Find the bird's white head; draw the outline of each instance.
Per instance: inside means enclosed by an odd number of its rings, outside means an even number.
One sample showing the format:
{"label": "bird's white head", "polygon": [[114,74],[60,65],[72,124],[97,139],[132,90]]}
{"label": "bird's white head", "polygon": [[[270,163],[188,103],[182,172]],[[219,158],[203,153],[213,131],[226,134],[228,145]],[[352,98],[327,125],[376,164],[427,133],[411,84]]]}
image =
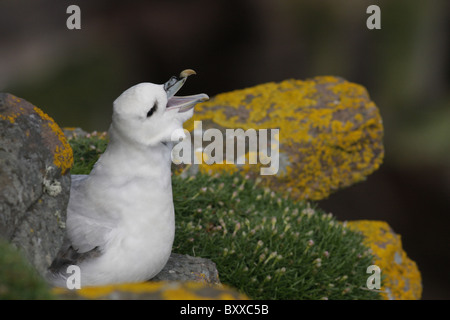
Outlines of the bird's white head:
{"label": "bird's white head", "polygon": [[185,82],[188,76],[195,74],[195,71],[188,69],[181,72],[178,77],[174,76],[164,84],[142,83],[136,85],[126,90],[114,101],[112,126],[113,134],[118,134],[129,143],[133,143],[142,146],[149,146],[164,142],[170,142],[175,132],[182,133],[183,123],[193,116],[193,108],[198,103],[210,99],[206,94],[200,94],[180,97],[175,95]]}

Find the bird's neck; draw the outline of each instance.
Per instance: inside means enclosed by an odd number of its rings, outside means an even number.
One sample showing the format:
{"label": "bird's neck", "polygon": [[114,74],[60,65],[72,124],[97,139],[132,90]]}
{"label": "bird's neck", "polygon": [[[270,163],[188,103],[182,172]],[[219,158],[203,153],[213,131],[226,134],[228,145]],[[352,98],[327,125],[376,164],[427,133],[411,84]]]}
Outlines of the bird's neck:
{"label": "bird's neck", "polygon": [[171,145],[160,143],[150,146],[144,146],[128,141],[110,129],[110,140],[104,154],[100,157],[91,174],[111,175],[112,176],[121,175],[126,176],[138,176],[143,178],[147,177],[152,178],[164,176],[170,178],[171,166]]}

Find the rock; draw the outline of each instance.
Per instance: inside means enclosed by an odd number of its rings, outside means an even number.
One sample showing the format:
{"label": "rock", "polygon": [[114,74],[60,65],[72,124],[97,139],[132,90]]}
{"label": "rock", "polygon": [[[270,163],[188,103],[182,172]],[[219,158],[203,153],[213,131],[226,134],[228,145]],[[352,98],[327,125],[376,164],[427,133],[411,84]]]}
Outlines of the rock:
{"label": "rock", "polygon": [[66,138],[67,139],[69,140],[73,138],[80,137],[85,137],[89,135],[89,133],[80,128],[66,127],[64,128],[62,128],[64,134]]}
{"label": "rock", "polygon": [[193,281],[206,283],[210,284],[219,285],[220,283],[218,272],[215,263],[208,259],[172,253],[164,269],[156,276],[151,281]]}
{"label": "rock", "polygon": [[72,151],[58,125],[47,115],[38,108],[26,101],[10,94],[0,93],[0,237],[8,241],[21,250],[36,269],[43,275],[52,261],[62,243],[64,232],[67,202],[69,198],[70,182],[69,170],[73,163]]}
{"label": "rock", "polygon": [[[361,86],[336,77],[326,76],[303,81],[299,80],[288,80],[278,83],[268,83],[245,89],[219,94],[210,100],[195,107],[194,117],[186,123],[185,128],[192,132],[194,128],[194,121],[202,121],[202,129],[216,128],[224,132],[225,129],[279,129],[279,137],[274,138],[279,141],[280,161],[277,174],[261,176],[263,184],[281,192],[290,192],[293,198],[319,200],[327,197],[330,193],[363,180],[381,165],[384,153],[382,141],[383,135],[382,121],[377,107],[370,99],[366,90]],[[269,166],[260,164],[260,157],[257,165],[249,165],[248,151],[246,165],[218,164],[208,165],[204,163],[196,166],[178,166],[178,172],[189,169],[190,174],[199,170],[208,172],[239,171],[254,177],[260,176],[260,168]],[[212,142],[203,142],[203,148]]]}
{"label": "rock", "polygon": [[172,253],[167,264],[159,274],[148,282],[111,285],[95,287],[88,287],[73,291],[59,288],[55,288],[53,292],[62,299],[109,299],[114,300],[118,299],[161,300],[195,300],[212,299],[216,300],[225,299],[247,299],[247,297],[239,293],[235,290],[220,283],[215,263],[207,259]]}
{"label": "rock", "polygon": [[347,226],[352,229],[362,232],[366,239],[366,243],[371,249],[376,258],[375,265],[381,268],[381,276],[385,278],[381,288],[382,295],[385,299],[394,300],[420,300],[422,293],[421,275],[416,263],[409,258],[402,247],[401,236],[395,233],[387,223],[382,221],[375,221],[361,220],[359,221],[351,221],[347,222]]}
{"label": "rock", "polygon": [[215,263],[208,259],[173,253],[172,253],[164,269],[155,277],[146,283],[123,284],[83,288],[74,292],[63,289],[55,289],[55,293],[63,299],[170,299],[221,299],[225,298],[240,299],[245,297],[230,288],[221,285]]}
{"label": "rock", "polygon": [[53,293],[61,299],[73,299],[77,300],[96,299],[119,300],[248,300],[246,296],[227,286],[214,286],[203,283],[189,281],[185,282],[169,281],[158,281],[154,282],[135,283],[112,285],[97,287],[88,287],[77,290],[71,290],[59,288],[53,289]]}

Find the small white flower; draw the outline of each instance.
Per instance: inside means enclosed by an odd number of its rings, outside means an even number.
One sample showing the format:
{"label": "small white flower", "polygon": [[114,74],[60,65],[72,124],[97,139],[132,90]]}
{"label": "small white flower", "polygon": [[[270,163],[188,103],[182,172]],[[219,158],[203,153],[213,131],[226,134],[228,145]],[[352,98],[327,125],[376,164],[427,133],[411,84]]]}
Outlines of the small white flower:
{"label": "small white flower", "polygon": [[276,217],[272,217],[271,220],[271,224],[272,228],[271,226],[272,230],[275,228],[276,221],[277,223],[277,218]]}
{"label": "small white flower", "polygon": [[232,237],[234,237],[239,229],[241,228],[241,225],[238,221],[235,225],[234,231],[232,235]]}
{"label": "small white flower", "polygon": [[259,248],[263,246],[264,244],[262,240],[259,240],[257,243],[257,248]]}
{"label": "small white flower", "polygon": [[261,255],[260,253],[259,260],[261,263],[265,258],[266,256],[263,252]]}

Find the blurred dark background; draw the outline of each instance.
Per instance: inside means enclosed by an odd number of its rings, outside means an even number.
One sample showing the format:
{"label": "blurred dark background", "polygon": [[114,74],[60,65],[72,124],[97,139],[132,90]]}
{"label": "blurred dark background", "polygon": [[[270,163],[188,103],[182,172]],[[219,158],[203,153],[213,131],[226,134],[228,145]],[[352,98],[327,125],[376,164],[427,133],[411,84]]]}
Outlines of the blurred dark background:
{"label": "blurred dark background", "polygon": [[[179,94],[206,93],[210,95],[272,81],[279,81],[289,78],[303,79],[319,75],[336,75],[365,86],[380,109],[384,121],[386,154],[383,166],[364,182],[338,192],[320,203],[321,207],[335,214],[339,220],[368,219],[387,221],[396,232],[402,235],[403,245],[409,256],[417,262],[423,278],[423,299],[450,299],[450,63],[450,2],[445,0],[420,1],[408,0],[389,1],[385,0],[207,0],[123,1],[101,0],[92,1],[2,0],[0,4],[0,91],[10,92],[39,106],[63,127],[80,127],[89,131],[106,131],[110,122],[112,101],[126,88],[143,81],[162,83],[186,68],[194,68],[199,74],[187,83]],[[375,4],[381,8],[381,30],[370,30],[366,28],[367,6]],[[68,30],[66,9],[72,3],[81,7],[81,30]]]}

